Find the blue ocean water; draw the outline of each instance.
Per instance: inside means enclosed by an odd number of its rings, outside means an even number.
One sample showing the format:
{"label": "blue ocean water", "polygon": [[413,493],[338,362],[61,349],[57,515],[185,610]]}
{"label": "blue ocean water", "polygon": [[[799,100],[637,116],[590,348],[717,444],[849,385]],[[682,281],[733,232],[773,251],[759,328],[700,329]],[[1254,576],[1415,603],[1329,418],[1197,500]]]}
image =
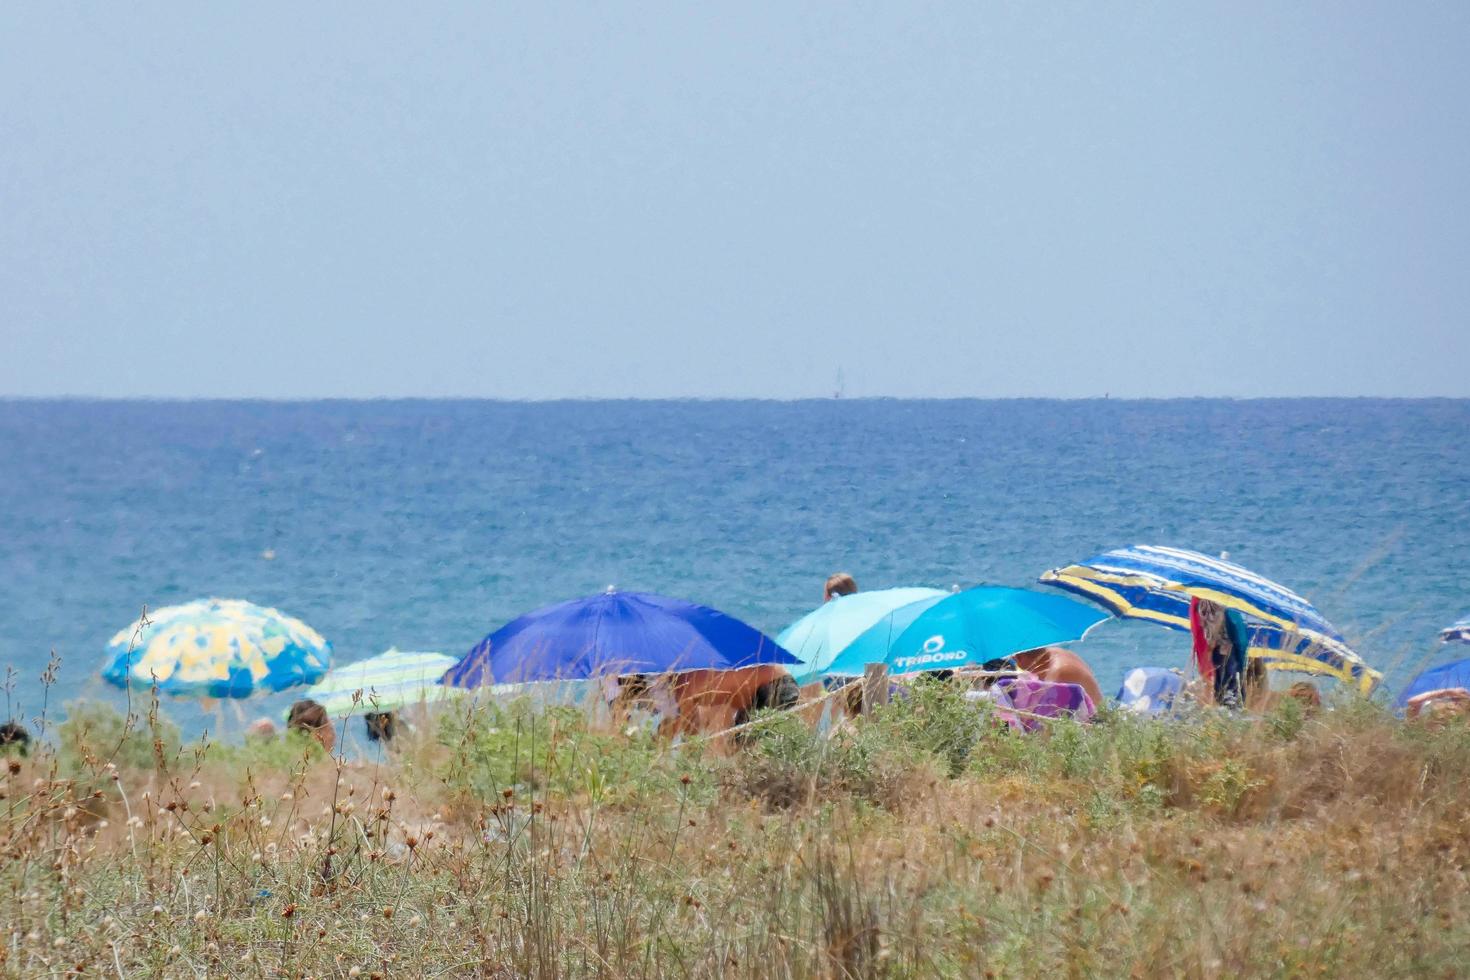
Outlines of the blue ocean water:
{"label": "blue ocean water", "polygon": [[[50,704],[87,696],[121,699],[95,677],[104,644],[141,610],[214,594],[276,606],[318,628],[347,662],[394,646],[459,654],[519,612],[614,585],[686,597],[727,610],[773,633],[817,603],[828,572],[850,570],[863,587],[1033,582],[1041,571],[1125,543],[1164,543],[1222,553],[1311,597],[1395,688],[1409,670],[1447,656],[1435,633],[1470,607],[1470,401],[828,401],[797,402],[0,402],[0,663],[14,669],[11,711],[32,718],[42,707],[40,676],[53,650],[62,662]],[[1144,624],[1108,623],[1080,646],[1109,690],[1132,665],[1185,663],[1188,637]],[[167,707],[189,729],[202,721],[187,703]]]}

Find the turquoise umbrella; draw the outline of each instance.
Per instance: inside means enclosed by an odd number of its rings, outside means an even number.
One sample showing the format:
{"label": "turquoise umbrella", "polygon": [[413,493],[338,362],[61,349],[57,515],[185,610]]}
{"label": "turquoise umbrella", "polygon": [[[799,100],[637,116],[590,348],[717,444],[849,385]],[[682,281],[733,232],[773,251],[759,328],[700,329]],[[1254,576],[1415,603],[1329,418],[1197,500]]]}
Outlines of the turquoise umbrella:
{"label": "turquoise umbrella", "polygon": [[162,693],[176,697],[244,698],[317,682],[328,672],[331,645],[305,623],[277,611],[241,600],[207,599],[151,611],[146,618],[118,632],[109,643],[101,676],[115,686],[146,690],[156,683]]}
{"label": "turquoise umbrella", "polygon": [[333,717],[343,717],[353,713],[392,711],[421,702],[434,703],[466,693],[463,688],[452,688],[437,683],[446,670],[457,662],[456,658],[442,653],[401,651],[391,648],[381,654],[333,669],[323,680],[304,691],[301,696],[319,702]]}
{"label": "turquoise umbrella", "polygon": [[776,637],[777,643],[798,658],[802,664],[792,666],[791,671],[798,683],[805,684],[826,672],[833,661],[845,648],[881,619],[898,609],[916,602],[943,598],[949,593],[929,588],[892,588],[835,597],[791,624]]}
{"label": "turquoise umbrella", "polygon": [[1064,596],[1001,586],[980,586],[956,593],[911,603],[887,614],[844,649],[828,667],[828,674],[860,675],[868,663],[884,663],[893,674],[975,665],[1039,647],[1081,639],[1091,628],[1109,617],[1103,611]]}

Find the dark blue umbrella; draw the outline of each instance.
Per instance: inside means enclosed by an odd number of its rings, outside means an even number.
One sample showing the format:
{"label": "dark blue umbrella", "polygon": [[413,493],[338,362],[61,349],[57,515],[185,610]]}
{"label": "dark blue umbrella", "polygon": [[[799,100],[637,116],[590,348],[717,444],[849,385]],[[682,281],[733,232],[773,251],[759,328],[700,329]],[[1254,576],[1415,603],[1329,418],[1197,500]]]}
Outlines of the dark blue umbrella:
{"label": "dark blue umbrella", "polygon": [[490,634],[444,674],[441,683],[470,688],[494,684],[579,679],[645,673],[657,674],[698,669],[732,669],[763,664],[796,664],[801,662],[757,629],[716,610],[682,600],[651,594],[610,590],[604,594],[571,600],[526,614]]}
{"label": "dark blue umbrella", "polygon": [[1470,657],[1440,665],[1426,670],[1415,676],[1405,687],[1395,702],[1395,706],[1402,709],[1410,698],[1431,691],[1453,688],[1463,688],[1470,689]]}

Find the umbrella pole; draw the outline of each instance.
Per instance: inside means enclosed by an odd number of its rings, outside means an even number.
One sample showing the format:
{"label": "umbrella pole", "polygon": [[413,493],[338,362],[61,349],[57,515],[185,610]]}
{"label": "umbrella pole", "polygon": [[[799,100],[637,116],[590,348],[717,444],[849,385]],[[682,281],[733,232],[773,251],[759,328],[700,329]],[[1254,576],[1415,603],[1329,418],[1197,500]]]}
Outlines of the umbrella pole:
{"label": "umbrella pole", "polygon": [[876,706],[889,703],[888,667],[882,663],[867,664],[864,671],[862,694],[862,710],[864,714],[870,714]]}

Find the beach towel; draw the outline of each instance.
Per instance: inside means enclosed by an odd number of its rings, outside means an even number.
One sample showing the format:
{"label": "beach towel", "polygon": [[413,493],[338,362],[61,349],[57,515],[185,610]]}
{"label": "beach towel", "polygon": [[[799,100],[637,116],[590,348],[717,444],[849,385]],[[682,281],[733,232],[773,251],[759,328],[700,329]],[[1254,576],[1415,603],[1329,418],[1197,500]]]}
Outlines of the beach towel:
{"label": "beach towel", "polygon": [[1212,603],[1207,606],[1197,598],[1191,598],[1190,605],[1191,632],[1195,657],[1202,677],[1211,682],[1216,704],[1239,707],[1244,701],[1244,678],[1248,646],[1248,635],[1244,618],[1238,611]]}
{"label": "beach towel", "polygon": [[990,690],[997,707],[997,715],[1016,731],[1035,731],[1045,723],[1038,719],[1011,713],[1008,708],[1047,718],[1060,718],[1069,717],[1079,721],[1088,721],[1096,714],[1096,706],[1080,685],[1043,681],[1032,676],[1001,678]]}
{"label": "beach towel", "polygon": [[1170,710],[1184,687],[1184,679],[1177,671],[1158,667],[1139,667],[1128,672],[1117,696],[1121,709],[1135,714],[1152,715],[1160,714]]}
{"label": "beach towel", "polygon": [[1226,634],[1230,648],[1227,654],[1224,650],[1217,651],[1216,664],[1215,690],[1217,703],[1230,704],[1239,707],[1244,705],[1245,695],[1245,677],[1248,647],[1248,633],[1244,617],[1235,609],[1226,609],[1225,614]]}
{"label": "beach towel", "polygon": [[1189,616],[1193,650],[1196,666],[1202,678],[1212,682],[1214,670],[1210,644],[1200,612],[1200,599],[1191,596],[1189,604]]}

